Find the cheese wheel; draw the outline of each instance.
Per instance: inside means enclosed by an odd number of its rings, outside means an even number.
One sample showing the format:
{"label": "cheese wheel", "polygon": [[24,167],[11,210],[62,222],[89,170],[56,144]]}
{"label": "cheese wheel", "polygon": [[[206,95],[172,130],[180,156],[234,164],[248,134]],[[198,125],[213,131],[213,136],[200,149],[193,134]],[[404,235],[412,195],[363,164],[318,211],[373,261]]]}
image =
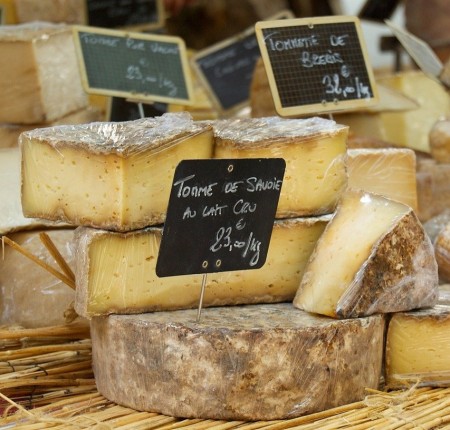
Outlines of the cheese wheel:
{"label": "cheese wheel", "polygon": [[450,222],[448,222],[437,235],[434,244],[436,260],[439,268],[439,275],[442,280],[446,282],[450,280]]}
{"label": "cheese wheel", "polygon": [[213,138],[211,126],[195,124],[188,113],[166,114],[160,117],[118,123],[100,122],[88,124],[43,128],[23,133],[20,138],[22,150],[22,205],[25,216],[64,221],[77,225],[84,225],[111,230],[126,231],[161,223],[165,218],[175,168],[181,160],[189,158],[200,159],[211,158],[213,149]]}
{"label": "cheese wheel", "polygon": [[306,313],[294,308],[288,303],[279,304],[238,306],[203,309],[201,323],[196,322],[197,310],[189,310],[131,315],[114,315],[94,318],[91,322],[94,373],[99,392],[110,400],[134,409],[152,411],[172,416],[207,419],[236,420],[270,420],[291,418],[364,399],[366,388],[377,388],[381,371],[383,348],[384,317],[380,315],[364,318],[339,321]]}
{"label": "cheese wheel", "polygon": [[350,318],[378,313],[386,313],[410,310],[434,305],[438,296],[438,272],[432,244],[412,209],[405,205],[381,196],[360,191],[349,190],[344,195],[334,216],[319,239],[309,261],[295,298],[294,305],[304,310],[338,318]]}
{"label": "cheese wheel", "polygon": [[286,169],[275,218],[289,218],[299,216],[311,216],[332,213],[342,192],[347,184],[345,163],[348,128],[332,121],[320,118],[298,119],[282,119],[278,117],[238,119],[213,122],[215,145],[214,157],[226,159],[241,158],[267,158],[280,157],[286,160]]}
{"label": "cheese wheel", "polygon": [[436,122],[432,127],[429,133],[429,142],[431,154],[434,159],[439,163],[450,163],[450,119],[443,119]]}

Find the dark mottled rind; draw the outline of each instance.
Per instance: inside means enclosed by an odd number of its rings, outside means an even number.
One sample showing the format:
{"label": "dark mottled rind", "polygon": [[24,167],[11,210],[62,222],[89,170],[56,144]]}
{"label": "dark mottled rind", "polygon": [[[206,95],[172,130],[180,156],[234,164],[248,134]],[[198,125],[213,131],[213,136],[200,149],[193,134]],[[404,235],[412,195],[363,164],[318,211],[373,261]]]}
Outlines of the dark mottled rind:
{"label": "dark mottled rind", "polygon": [[376,313],[387,313],[403,311],[433,306],[438,301],[438,271],[432,244],[416,215],[412,210],[400,219],[398,223],[375,244],[369,257],[357,273],[352,283],[338,302],[336,308],[336,315],[341,318],[350,318],[370,315]]}
{"label": "dark mottled rind", "polygon": [[383,346],[384,317],[380,315],[364,318],[339,321],[297,310],[289,303],[282,304],[239,306],[203,309],[201,324],[196,323],[196,310],[151,313],[138,315],[114,315],[94,318],[91,322],[94,372],[98,389],[102,395],[115,402],[139,410],[153,411],[172,416],[193,418],[235,420],[267,420],[291,418],[360,400],[365,397],[365,388],[377,388],[381,370]]}
{"label": "dark mottled rind", "polygon": [[450,224],[447,219],[447,224],[437,235],[436,239],[434,243],[435,253],[436,260],[438,265],[440,278],[444,281],[450,281]]}

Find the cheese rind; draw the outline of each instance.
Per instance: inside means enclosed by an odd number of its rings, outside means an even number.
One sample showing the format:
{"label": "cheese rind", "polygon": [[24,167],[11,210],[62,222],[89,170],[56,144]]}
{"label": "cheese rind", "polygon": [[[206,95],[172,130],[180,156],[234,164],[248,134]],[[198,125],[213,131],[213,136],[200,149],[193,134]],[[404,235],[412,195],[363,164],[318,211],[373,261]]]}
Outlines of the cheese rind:
{"label": "cheese rind", "polygon": [[436,386],[443,385],[447,386],[450,381],[450,289],[448,285],[440,287],[438,303],[433,308],[394,314],[389,322],[386,345],[386,383],[389,388],[399,388],[415,384]]}
{"label": "cheese rind", "polygon": [[18,22],[47,21],[45,22],[76,24],[86,24],[86,4],[85,0],[14,0],[17,18]]}
{"label": "cheese rind", "polygon": [[2,95],[2,102],[0,106],[0,123],[31,124],[49,122],[66,115],[71,112],[87,107],[88,99],[82,85],[76,57],[74,41],[70,27],[62,24],[54,25],[47,23],[31,23],[19,25],[0,26],[0,55],[2,59],[0,63],[0,91]]}
{"label": "cheese rind", "polygon": [[[161,227],[135,231],[123,234],[87,228],[78,228],[75,236],[76,256],[76,274],[77,284],[75,308],[80,315],[88,317],[113,313],[136,313],[149,311],[191,308],[198,306],[201,286],[201,275],[187,275],[161,278],[156,275],[156,265],[161,238]],[[203,306],[214,306],[255,303],[290,301],[294,296],[305,266],[315,244],[329,220],[328,216],[314,218],[282,220],[275,222],[265,264],[261,269],[214,273],[208,274]]]}
{"label": "cheese rind", "polygon": [[430,130],[429,135],[429,142],[431,154],[434,160],[435,160],[439,163],[450,163],[450,119],[442,119],[433,124]]}
{"label": "cheese rind", "polygon": [[275,218],[286,218],[300,216],[311,216],[332,213],[340,196],[347,184],[347,178],[345,164],[348,128],[321,118],[297,119],[282,119],[278,117],[226,120],[213,123],[215,138],[214,158],[284,158],[286,162],[286,169]]}
{"label": "cheese rind", "polygon": [[[4,258],[0,260],[0,325],[18,325],[28,328],[34,328],[61,324],[65,323],[64,313],[74,300],[76,293],[68,286],[31,260],[9,246],[5,245]],[[53,267],[57,267],[53,259],[39,238],[40,230],[31,232],[21,232],[8,235],[9,238],[20,245],[35,256]],[[74,255],[71,245],[73,238],[73,230],[67,229],[45,230],[48,235],[70,267],[74,266]]]}
{"label": "cheese rind", "polygon": [[380,313],[395,312],[433,305],[437,299],[438,273],[432,245],[412,209],[405,205],[370,193],[348,191],[343,197],[333,218],[328,225],[318,242],[308,264],[294,300],[294,305],[301,309],[338,318],[349,318]]}
{"label": "cheese rind", "polygon": [[377,388],[380,376],[383,347],[384,317],[379,315],[367,318],[339,321],[306,313],[293,308],[290,303],[265,305],[237,306],[203,309],[201,323],[196,323],[196,310],[190,310],[134,315],[116,315],[95,318],[90,322],[93,347],[93,368],[98,389],[105,397],[120,404],[140,410],[156,411],[169,416],[231,420],[267,420],[291,418],[363,399],[367,388]]}
{"label": "cheese rind", "polygon": [[418,206],[417,199],[416,174],[416,160],[414,151],[404,148],[388,148],[384,149],[349,149],[347,159],[348,187],[362,190],[382,195],[393,200],[398,201],[407,205],[416,211]]}
{"label": "cheese rind", "polygon": [[450,281],[450,223],[446,223],[448,224],[438,233],[434,242],[435,255],[439,270],[439,275],[442,280],[446,281]]}
{"label": "cheese rind", "polygon": [[195,124],[188,114],[166,114],[161,117],[118,123],[97,123],[69,126],[56,126],[23,133],[20,138],[22,153],[22,205],[25,216],[65,221],[77,225],[84,225],[120,231],[126,231],[162,223],[165,217],[175,168],[181,160],[188,158],[207,159],[212,156],[213,138],[210,126]]}

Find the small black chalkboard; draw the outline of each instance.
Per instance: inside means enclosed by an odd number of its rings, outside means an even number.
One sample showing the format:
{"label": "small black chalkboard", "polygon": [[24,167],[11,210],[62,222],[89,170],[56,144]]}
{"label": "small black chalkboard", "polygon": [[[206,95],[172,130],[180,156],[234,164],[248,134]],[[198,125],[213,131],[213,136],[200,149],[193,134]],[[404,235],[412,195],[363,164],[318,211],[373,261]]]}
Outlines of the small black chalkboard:
{"label": "small black chalkboard", "polygon": [[376,104],[378,97],[373,73],[369,64],[358,18],[347,16],[309,18],[261,22],[256,23],[257,37],[277,112],[283,116],[287,116],[362,108]]}
{"label": "small black chalkboard", "polygon": [[184,104],[192,104],[192,86],[186,50],[183,40],[177,37],[164,36],[80,26],[74,26],[74,33],[83,84],[87,93],[115,96],[127,98],[135,100],[169,102]]}
{"label": "small black chalkboard", "polygon": [[90,26],[110,28],[129,27],[144,27],[142,28],[162,27],[164,18],[164,10],[162,0],[86,0],[87,22]]}
{"label": "small black chalkboard", "polygon": [[[108,121],[114,122],[129,121],[141,118],[141,114],[137,103],[121,98],[115,97],[111,97],[107,115]],[[151,117],[160,116],[166,112],[167,112],[167,104],[161,103],[154,103],[150,104],[142,104],[144,116],[147,117]]]}
{"label": "small black chalkboard", "polygon": [[266,258],[285,169],[284,159],[230,159],[184,160],[178,165],[174,176],[167,214],[156,269],[157,275],[161,277],[189,274],[202,274],[227,271],[254,269],[262,267]]}

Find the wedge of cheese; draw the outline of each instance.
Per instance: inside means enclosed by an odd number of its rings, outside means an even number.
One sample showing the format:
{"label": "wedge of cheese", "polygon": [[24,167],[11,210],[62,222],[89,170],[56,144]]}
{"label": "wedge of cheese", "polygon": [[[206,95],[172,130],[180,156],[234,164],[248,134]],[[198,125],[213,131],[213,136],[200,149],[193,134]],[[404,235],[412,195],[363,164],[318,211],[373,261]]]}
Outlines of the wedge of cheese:
{"label": "wedge of cheese", "polygon": [[14,0],[18,23],[22,23],[36,21],[43,21],[55,23],[80,24],[86,24],[86,0]]}
{"label": "wedge of cheese", "polygon": [[325,230],[318,242],[307,266],[299,288],[294,300],[294,305],[301,309],[338,318],[349,318],[380,313],[395,312],[430,306],[437,301],[438,272],[432,244],[411,208],[405,205],[374,194],[364,192],[348,191],[343,197],[334,217]]}
{"label": "wedge of cheese", "polygon": [[298,119],[282,119],[278,117],[226,120],[213,123],[215,138],[215,158],[231,159],[236,158],[266,158],[281,157],[286,161],[286,168],[277,211],[276,218],[285,218],[299,216],[309,216],[332,213],[342,192],[347,184],[347,178],[345,164],[348,128],[337,124],[333,121],[320,118]]}
{"label": "wedge of cheese", "polygon": [[2,235],[17,231],[33,229],[45,226],[63,226],[64,224],[42,219],[24,217],[22,210],[21,199],[21,155],[18,146],[11,148],[0,148],[0,235]]}
{"label": "wedge of cheese", "polygon": [[[88,317],[113,313],[136,313],[149,311],[198,307],[202,280],[202,275],[187,275],[161,278],[156,275],[156,265],[162,233],[161,228],[153,228],[135,231],[123,234],[88,228],[78,228],[75,240],[77,258],[76,263],[76,276],[77,288],[75,308],[79,314]],[[317,240],[323,231],[330,217],[324,216],[313,218],[303,218],[275,221],[265,265],[261,269],[207,274],[207,285],[203,302],[204,306],[232,305],[243,303],[256,303],[290,301],[294,296],[305,266]]]}
{"label": "wedge of cheese", "polygon": [[77,225],[87,225],[100,228],[122,231],[132,230],[164,222],[174,173],[179,162],[184,159],[211,159],[213,148],[213,137],[211,127],[194,123],[188,113],[175,114],[166,114],[160,117],[117,123],[96,123],[72,126],[59,126],[35,130],[21,134],[22,162],[22,205],[25,216],[65,221]]}
{"label": "wedge of cheese", "polygon": [[444,285],[440,287],[439,301],[435,306],[429,309],[393,314],[387,333],[386,354],[386,383],[389,388],[397,388],[414,385],[448,386],[450,381],[450,285]]}
{"label": "wedge of cheese", "polygon": [[62,24],[58,25],[46,23],[30,23],[20,25],[0,26],[0,35],[0,90],[2,101],[0,105],[0,123],[31,124],[49,122],[66,115],[71,112],[87,107],[88,103],[88,98],[82,87],[71,28]]}
{"label": "wedge of cheese", "polygon": [[19,137],[21,133],[39,128],[49,127],[56,125],[77,124],[81,124],[99,121],[102,119],[102,113],[97,107],[88,107],[69,114],[50,123],[38,124],[29,124],[25,125],[21,124],[0,124],[0,148],[14,147],[19,145]]}
{"label": "wedge of cheese", "polygon": [[203,309],[201,323],[196,323],[196,310],[187,310],[130,315],[114,315],[94,318],[91,322],[94,373],[99,392],[111,401],[139,410],[156,411],[165,415],[201,419],[240,420],[270,420],[291,418],[364,399],[366,388],[377,388],[381,371],[383,344],[384,317],[379,315],[358,319],[338,321],[300,311],[288,303],[279,304],[240,306]]}
{"label": "wedge of cheese", "polygon": [[431,156],[439,163],[450,163],[450,119],[442,119],[434,123],[430,130],[429,135],[429,141]]}
{"label": "wedge of cheese", "polygon": [[[26,328],[32,328],[56,325],[65,323],[64,313],[75,299],[75,291],[41,267],[11,247],[4,245],[4,258],[0,260],[0,325],[19,325]],[[14,241],[38,258],[60,271],[54,260],[42,243],[39,236],[40,230],[31,232],[21,232],[8,235],[10,239]],[[73,268],[74,256],[71,246],[73,238],[73,229],[60,229],[56,230],[45,230],[67,263]]]}
{"label": "wedge of cheese", "polygon": [[406,148],[388,148],[384,149],[349,149],[347,159],[348,187],[376,193],[405,204],[416,210],[418,209],[416,178],[416,157],[414,151]]}

